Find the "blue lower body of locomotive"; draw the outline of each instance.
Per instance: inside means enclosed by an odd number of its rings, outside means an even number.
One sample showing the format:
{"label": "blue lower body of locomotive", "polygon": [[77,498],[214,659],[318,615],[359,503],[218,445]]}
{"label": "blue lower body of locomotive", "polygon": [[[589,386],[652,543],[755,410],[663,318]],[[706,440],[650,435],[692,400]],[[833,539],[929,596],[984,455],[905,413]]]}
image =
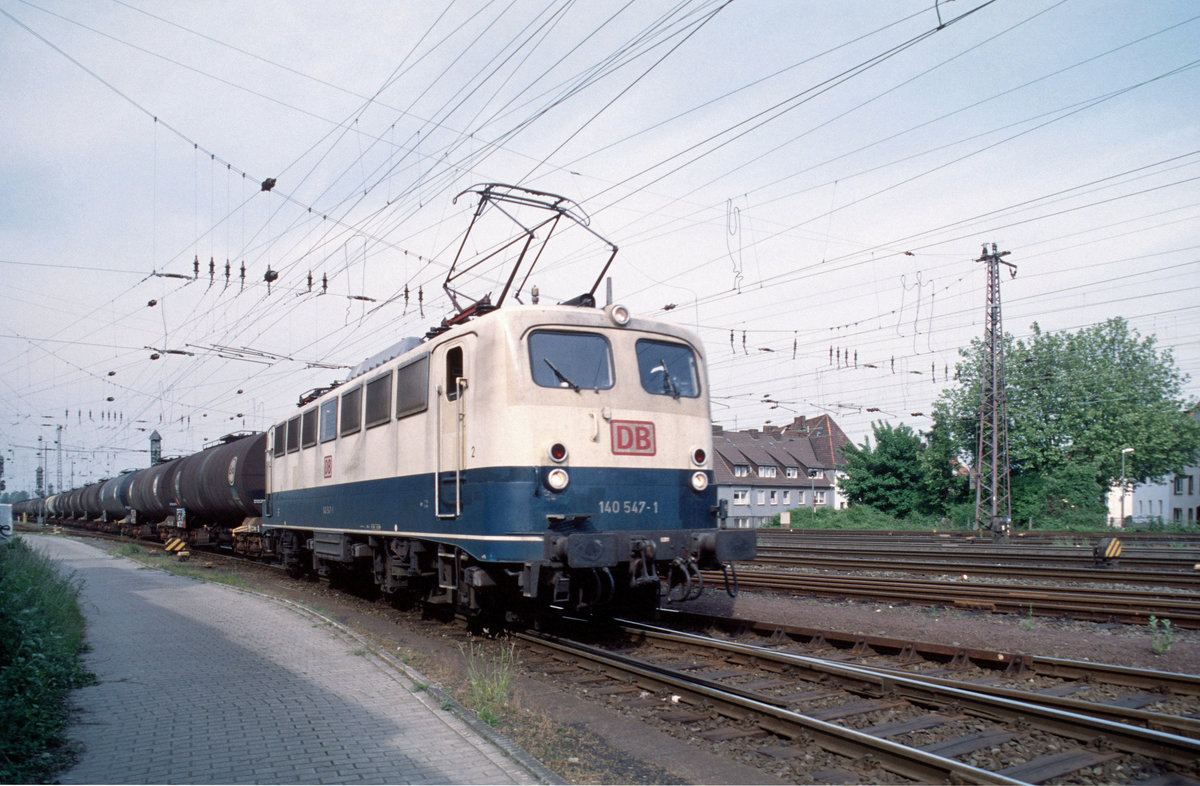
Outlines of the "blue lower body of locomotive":
{"label": "blue lower body of locomotive", "polygon": [[664,533],[715,529],[718,523],[715,487],[698,492],[690,487],[691,470],[568,467],[571,483],[561,492],[552,492],[544,481],[548,467],[505,467],[463,471],[456,481],[454,473],[412,475],[270,493],[264,507],[263,528],[342,532],[349,535],[386,535],[427,539],[454,544],[482,562],[523,562],[544,560],[549,543],[557,538],[587,533],[626,532]]}

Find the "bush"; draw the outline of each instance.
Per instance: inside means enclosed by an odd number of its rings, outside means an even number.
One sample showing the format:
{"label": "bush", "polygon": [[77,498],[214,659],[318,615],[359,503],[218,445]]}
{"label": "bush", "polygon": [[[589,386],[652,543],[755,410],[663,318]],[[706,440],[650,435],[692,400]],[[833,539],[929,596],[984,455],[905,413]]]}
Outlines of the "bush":
{"label": "bush", "polygon": [[81,668],[79,655],[83,648],[84,621],[79,605],[80,581],[74,577],[64,577],[46,556],[34,550],[19,538],[0,547],[0,730],[0,783],[48,782],[55,771],[70,762],[70,754],[63,746],[62,732],[67,722],[66,697],[69,689],[92,682],[93,676]]}
{"label": "bush", "polygon": [[[963,528],[963,519],[955,520],[942,516],[912,514],[904,518],[895,518],[866,505],[852,505],[843,509],[819,508],[814,512],[808,508],[798,508],[791,511],[792,527],[798,528],[833,529],[865,529],[886,530],[901,529],[910,530],[959,529]],[[778,526],[779,517],[774,517],[773,524]]]}

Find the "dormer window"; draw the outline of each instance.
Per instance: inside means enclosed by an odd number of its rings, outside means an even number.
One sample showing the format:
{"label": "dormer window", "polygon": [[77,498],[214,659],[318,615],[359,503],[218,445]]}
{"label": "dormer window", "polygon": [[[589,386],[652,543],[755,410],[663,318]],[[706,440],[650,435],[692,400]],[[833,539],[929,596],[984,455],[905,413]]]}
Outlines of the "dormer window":
{"label": "dormer window", "polygon": [[734,477],[749,477],[749,465],[734,465]]}
{"label": "dormer window", "polygon": [[790,479],[799,479],[799,468],[797,467],[790,466],[786,468],[786,477]]}
{"label": "dormer window", "polygon": [[774,466],[769,466],[759,465],[757,468],[757,473],[760,478],[772,478],[776,477],[777,468]]}

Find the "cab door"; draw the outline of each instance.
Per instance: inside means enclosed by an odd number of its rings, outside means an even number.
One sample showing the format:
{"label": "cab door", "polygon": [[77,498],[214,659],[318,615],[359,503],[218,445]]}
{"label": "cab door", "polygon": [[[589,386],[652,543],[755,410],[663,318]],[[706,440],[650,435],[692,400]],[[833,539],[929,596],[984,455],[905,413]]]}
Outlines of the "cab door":
{"label": "cab door", "polygon": [[435,366],[440,372],[436,389],[437,415],[437,436],[435,476],[435,505],[437,516],[444,519],[456,518],[462,511],[462,492],[463,474],[466,464],[466,445],[469,377],[467,371],[470,358],[466,341],[458,341],[439,348],[435,354]]}

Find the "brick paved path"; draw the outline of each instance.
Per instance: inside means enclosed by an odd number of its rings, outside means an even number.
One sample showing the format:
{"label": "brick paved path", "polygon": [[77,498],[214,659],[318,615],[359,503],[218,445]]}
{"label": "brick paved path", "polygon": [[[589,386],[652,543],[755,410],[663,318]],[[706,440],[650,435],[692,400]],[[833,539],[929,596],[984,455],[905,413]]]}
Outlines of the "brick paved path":
{"label": "brick paved path", "polygon": [[88,623],[86,665],[98,676],[99,684],[74,691],[75,718],[68,735],[86,748],[76,766],[60,776],[60,783],[538,783],[538,776],[415,687],[410,679],[369,654],[338,628],[287,605],[222,586],[150,570],[86,544],[62,537],[23,536],[84,579],[83,607]]}

